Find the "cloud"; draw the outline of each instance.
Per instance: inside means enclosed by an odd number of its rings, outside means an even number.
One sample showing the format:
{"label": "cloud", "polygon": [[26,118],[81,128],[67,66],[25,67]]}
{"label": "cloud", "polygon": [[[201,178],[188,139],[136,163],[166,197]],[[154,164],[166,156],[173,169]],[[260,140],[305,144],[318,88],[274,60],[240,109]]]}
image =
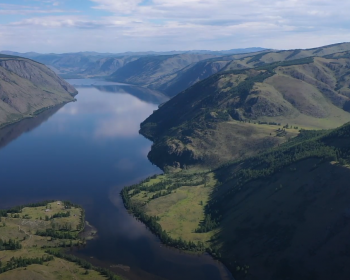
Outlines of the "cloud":
{"label": "cloud", "polygon": [[[347,41],[350,27],[350,20],[346,12],[350,7],[350,2],[346,0],[339,0],[336,4],[329,0],[239,0],[91,0],[87,10],[81,10],[79,14],[64,13],[60,15],[30,16],[14,21],[6,25],[0,26],[0,30],[7,41],[0,42],[0,46],[13,46],[17,50],[31,45],[21,46],[16,43],[23,33],[26,37],[32,36],[26,41],[43,38],[45,43],[36,46],[49,51],[75,51],[84,50],[118,52],[127,51],[160,50],[211,49],[215,50],[256,46],[275,48],[296,48],[315,47],[321,44],[328,44],[340,41]],[[52,11],[61,11],[52,8],[55,2],[48,0]],[[29,13],[30,8],[21,8]],[[30,30],[32,26],[36,27],[34,31]],[[8,11],[15,10],[8,7]]]}
{"label": "cloud", "polygon": [[[20,5],[12,4],[0,3],[0,14],[3,15],[20,15],[41,14],[48,14],[63,13],[68,12],[60,9],[44,8],[36,6]],[[60,2],[55,2],[49,1],[48,3],[52,4],[52,6],[58,6]]]}
{"label": "cloud", "polygon": [[141,0],[116,0],[118,1],[112,0],[93,0],[91,1],[97,3],[97,5],[92,8],[106,10],[124,14],[128,14],[136,10],[143,1]]}

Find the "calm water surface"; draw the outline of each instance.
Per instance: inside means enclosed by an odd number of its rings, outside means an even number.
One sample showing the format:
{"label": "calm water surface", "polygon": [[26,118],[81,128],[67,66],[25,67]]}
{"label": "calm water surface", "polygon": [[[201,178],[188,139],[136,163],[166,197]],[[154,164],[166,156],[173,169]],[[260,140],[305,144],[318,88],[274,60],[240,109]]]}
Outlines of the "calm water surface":
{"label": "calm water surface", "polygon": [[231,279],[224,267],[207,256],[188,255],[161,245],[158,239],[148,231],[144,225],[137,221],[124,209],[119,193],[124,186],[132,184],[161,171],[147,160],[147,155],[152,143],[138,134],[139,124],[167,99],[162,94],[140,88],[90,80],[69,80],[79,91],[76,102],[47,111],[34,119],[25,120],[0,131],[0,208],[47,199],[67,199],[82,205],[86,210],[86,219],[97,228],[99,238],[88,243],[87,247],[74,253],[92,262],[107,267],[120,264],[131,267],[129,272],[118,269],[113,269],[131,279],[165,279],[202,280]]}

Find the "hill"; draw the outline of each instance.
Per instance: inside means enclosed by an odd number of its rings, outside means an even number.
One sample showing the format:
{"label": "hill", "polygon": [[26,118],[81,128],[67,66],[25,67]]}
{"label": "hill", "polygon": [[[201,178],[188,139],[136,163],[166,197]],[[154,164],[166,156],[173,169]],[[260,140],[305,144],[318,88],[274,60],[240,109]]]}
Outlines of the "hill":
{"label": "hill", "polygon": [[202,54],[204,55],[190,54],[180,54],[178,55],[150,56],[142,57],[128,64],[124,67],[119,69],[109,77],[110,80],[123,83],[146,86],[154,81],[159,79],[165,76],[176,72],[191,64],[205,59],[212,58],[214,55]]}
{"label": "hill", "polygon": [[313,49],[285,50],[280,51],[272,50],[261,50],[253,53],[248,51],[244,53],[221,56],[193,64],[173,74],[165,76],[146,86],[163,92],[169,96],[173,96],[193,85],[193,84],[221,71],[230,70],[246,69],[264,65],[275,62],[289,61],[292,60],[315,56],[329,56],[338,53],[347,53],[350,49],[350,43],[342,43]]}
{"label": "hill", "polygon": [[184,170],[152,177],[139,184],[124,189],[122,193],[126,207],[145,223],[167,244],[184,250],[201,251],[205,249],[225,264],[237,279],[253,280],[258,279],[278,280],[295,279],[305,280],[314,279],[347,279],[350,272],[349,268],[348,237],[350,233],[349,206],[350,192],[348,186],[350,178],[350,123],[334,130],[301,131],[299,135],[286,143],[253,157],[228,163],[213,171],[204,171]]}
{"label": "hill", "polygon": [[198,83],[179,94],[163,105],[141,124],[141,133],[154,142],[149,157],[152,162],[163,168],[167,166],[179,166],[199,164],[212,167],[218,166],[228,160],[250,156],[257,152],[279,145],[297,134],[300,128],[313,128],[318,129],[333,128],[350,121],[349,105],[350,103],[348,69],[350,61],[348,57],[328,58],[315,57],[267,65],[250,69],[232,70],[216,74]]}
{"label": "hill", "polygon": [[30,117],[46,109],[54,106],[72,101],[77,93],[76,89],[60,78],[51,70],[44,65],[25,58],[2,55],[0,57],[0,127],[10,123],[16,122],[26,117]]}

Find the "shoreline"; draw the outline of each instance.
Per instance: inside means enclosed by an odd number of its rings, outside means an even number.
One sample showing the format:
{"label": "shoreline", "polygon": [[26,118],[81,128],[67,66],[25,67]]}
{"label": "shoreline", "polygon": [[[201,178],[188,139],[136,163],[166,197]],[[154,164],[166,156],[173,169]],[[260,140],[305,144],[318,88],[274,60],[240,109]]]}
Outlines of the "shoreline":
{"label": "shoreline", "polygon": [[[133,218],[139,221],[146,226],[146,228],[150,230],[150,232],[158,238],[162,246],[166,247],[172,250],[176,250],[182,253],[190,255],[204,256],[207,255],[211,257],[214,261],[219,263],[221,267],[219,269],[220,273],[223,277],[224,280],[228,279],[235,280],[231,270],[230,270],[228,265],[226,265],[224,260],[220,258],[218,253],[214,251],[209,247],[207,247],[201,244],[196,245],[191,241],[187,241],[185,240],[172,238],[162,227],[158,222],[158,217],[153,217],[146,214],[137,206],[133,205],[129,196],[128,195],[128,188],[133,186],[126,186],[121,190],[120,195],[122,199],[124,207]],[[140,184],[149,178],[147,178],[139,183]],[[150,177],[159,176],[156,174]]]}

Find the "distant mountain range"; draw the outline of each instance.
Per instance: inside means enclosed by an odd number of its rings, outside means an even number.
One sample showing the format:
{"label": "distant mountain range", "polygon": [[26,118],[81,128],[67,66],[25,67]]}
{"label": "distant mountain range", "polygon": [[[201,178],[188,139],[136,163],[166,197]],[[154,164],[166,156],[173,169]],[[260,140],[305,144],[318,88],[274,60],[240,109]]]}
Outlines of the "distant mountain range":
{"label": "distant mountain range", "polygon": [[[224,51],[208,51],[204,50],[157,52],[130,52],[113,54],[109,53],[85,52],[57,54],[42,54],[33,52],[23,53],[8,51],[2,51],[1,54],[23,57],[35,60],[48,66],[63,78],[86,78],[99,77],[107,78],[111,75],[110,79],[115,80],[121,79],[128,80],[132,84],[146,86],[148,85],[148,79],[139,80],[133,77],[140,74],[145,77],[152,77],[153,82],[164,76],[171,74],[184,68],[196,62],[206,59],[225,55],[261,51],[265,49],[261,48],[248,48],[246,49],[235,49]],[[141,65],[145,65],[145,71],[141,73],[139,69],[135,71],[134,67],[138,68]],[[117,76],[124,72],[124,79]],[[137,60],[136,64],[127,65]],[[125,72],[129,72],[129,76],[125,76]],[[160,59],[165,63],[159,64]],[[147,66],[145,61],[152,64]],[[124,69],[119,72],[114,73],[120,69]],[[157,70],[157,64],[161,68]],[[151,89],[157,89],[156,85]],[[165,61],[169,58],[169,62]]]}

